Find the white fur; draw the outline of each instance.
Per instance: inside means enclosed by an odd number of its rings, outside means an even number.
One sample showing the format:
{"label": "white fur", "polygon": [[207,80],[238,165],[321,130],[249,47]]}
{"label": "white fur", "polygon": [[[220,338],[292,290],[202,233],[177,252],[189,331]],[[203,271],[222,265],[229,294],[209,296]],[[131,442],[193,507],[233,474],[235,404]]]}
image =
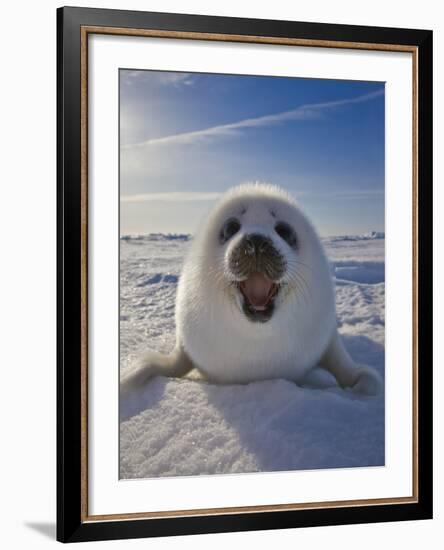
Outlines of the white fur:
{"label": "white fur", "polygon": [[[184,265],[179,284],[176,306],[177,336],[192,361],[212,380],[227,383],[273,378],[284,378],[297,381],[319,361],[335,329],[335,313],[333,292],[329,268],[319,240],[310,224],[291,198],[276,187],[260,185],[243,185],[229,192],[214,210],[198,233]],[[275,313],[267,323],[252,323],[238,305],[239,295],[224,275],[229,254],[246,233],[259,233],[269,237],[286,258],[301,262],[294,267],[304,279],[300,284],[299,292],[290,292],[285,296],[278,296]],[[295,228],[301,248],[296,253],[275,233],[274,226],[277,220],[287,221]],[[230,217],[241,218],[242,228],[224,247],[218,243],[218,235],[223,222]],[[240,214],[243,208],[247,208],[245,214]],[[269,211],[276,213],[275,219]]]}
{"label": "white fur", "polygon": [[[346,351],[337,332],[334,291],[328,263],[321,243],[314,228],[293,199],[279,187],[263,184],[246,184],[230,190],[216,206],[196,235],[184,264],[178,287],[176,302],[176,356],[179,349],[209,380],[220,383],[242,383],[278,377],[300,382],[308,371],[318,364],[332,372],[342,386],[355,386],[360,393],[376,394],[380,389],[380,382],[375,370],[356,366]],[[270,320],[264,323],[251,322],[242,311],[239,291],[231,283],[232,277],[228,268],[228,259],[231,251],[246,233],[260,233],[272,239],[274,246],[286,257],[288,268],[281,281],[283,285],[275,301],[275,310]],[[156,355],[156,361],[146,360],[141,368],[145,370],[144,380],[156,374],[175,374],[170,358],[161,365]],[[219,241],[219,233],[224,221],[234,216],[243,222],[240,231],[223,246]],[[273,230],[277,221],[285,221],[295,229],[298,240],[297,250],[293,249]]]}

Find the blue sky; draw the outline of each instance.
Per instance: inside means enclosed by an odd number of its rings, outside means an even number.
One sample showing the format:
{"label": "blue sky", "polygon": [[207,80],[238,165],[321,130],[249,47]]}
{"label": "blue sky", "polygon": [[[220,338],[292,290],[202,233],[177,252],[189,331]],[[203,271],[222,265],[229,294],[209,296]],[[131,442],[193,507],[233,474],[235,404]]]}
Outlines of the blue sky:
{"label": "blue sky", "polygon": [[354,234],[384,229],[384,83],[369,82],[149,71],[120,70],[120,162],[121,233],[178,232],[193,233],[206,213],[225,190],[245,181],[265,181],[283,186],[294,195],[322,235]]}

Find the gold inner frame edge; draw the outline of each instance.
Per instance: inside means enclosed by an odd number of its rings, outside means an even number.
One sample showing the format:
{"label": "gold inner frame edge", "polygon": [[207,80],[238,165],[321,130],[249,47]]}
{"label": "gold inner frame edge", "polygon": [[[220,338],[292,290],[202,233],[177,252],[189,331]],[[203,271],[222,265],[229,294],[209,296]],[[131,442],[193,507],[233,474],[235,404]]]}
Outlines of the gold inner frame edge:
{"label": "gold inner frame edge", "polygon": [[[418,47],[400,44],[379,44],[371,43],[272,37],[215,33],[174,31],[94,26],[81,26],[81,339],[81,523],[104,521],[128,520],[217,515],[315,509],[414,503],[418,502],[418,350],[417,334],[418,330],[418,123]],[[412,480],[413,496],[355,500],[231,507],[98,515],[89,515],[88,508],[88,38],[89,34],[116,35],[161,38],[269,44],[295,46],[401,52],[412,53],[412,175],[413,196],[412,221],[413,249],[413,320],[413,384],[412,407],[413,411],[412,428]]]}

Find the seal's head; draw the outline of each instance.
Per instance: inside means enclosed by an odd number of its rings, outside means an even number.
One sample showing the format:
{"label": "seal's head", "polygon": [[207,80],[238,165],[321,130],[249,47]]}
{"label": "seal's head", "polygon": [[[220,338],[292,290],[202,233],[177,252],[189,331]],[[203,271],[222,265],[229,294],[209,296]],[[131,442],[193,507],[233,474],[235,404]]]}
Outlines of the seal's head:
{"label": "seal's head", "polygon": [[261,200],[250,201],[245,195],[245,203],[234,212],[229,208],[228,219],[223,220],[219,234],[219,245],[224,249],[224,271],[226,279],[232,284],[237,304],[251,322],[266,322],[272,317],[280,290],[291,278],[291,267],[297,256],[298,240],[295,228],[289,219],[280,212],[279,218],[277,204],[265,205]]}
{"label": "seal's head", "polygon": [[237,306],[249,322],[267,323],[291,294],[299,293],[299,297],[308,299],[308,280],[314,276],[307,271],[318,268],[312,262],[319,256],[323,257],[322,249],[312,227],[291,196],[278,187],[264,184],[247,184],[235,188],[228,193],[213,213],[207,226],[212,230],[206,232],[209,249],[218,251],[214,260],[213,272],[220,273],[216,280],[234,300]]}

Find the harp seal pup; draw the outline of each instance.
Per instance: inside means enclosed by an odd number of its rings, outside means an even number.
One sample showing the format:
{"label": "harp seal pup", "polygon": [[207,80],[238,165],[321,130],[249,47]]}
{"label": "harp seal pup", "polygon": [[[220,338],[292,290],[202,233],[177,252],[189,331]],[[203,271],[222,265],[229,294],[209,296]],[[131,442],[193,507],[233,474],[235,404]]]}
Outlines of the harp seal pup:
{"label": "harp seal pup", "polygon": [[168,356],[149,351],[121,380],[121,395],[141,387],[155,375],[181,377],[196,367],[205,379],[214,383],[233,384],[280,378],[301,383],[313,367],[321,367],[333,374],[340,386],[367,395],[380,393],[382,381],[374,369],[356,364],[346,350],[337,329],[334,289],[328,262],[320,240],[313,226],[290,195],[279,187],[256,183],[242,185],[229,190],[211,212],[193,240],[179,280],[176,301],[176,346]]}

